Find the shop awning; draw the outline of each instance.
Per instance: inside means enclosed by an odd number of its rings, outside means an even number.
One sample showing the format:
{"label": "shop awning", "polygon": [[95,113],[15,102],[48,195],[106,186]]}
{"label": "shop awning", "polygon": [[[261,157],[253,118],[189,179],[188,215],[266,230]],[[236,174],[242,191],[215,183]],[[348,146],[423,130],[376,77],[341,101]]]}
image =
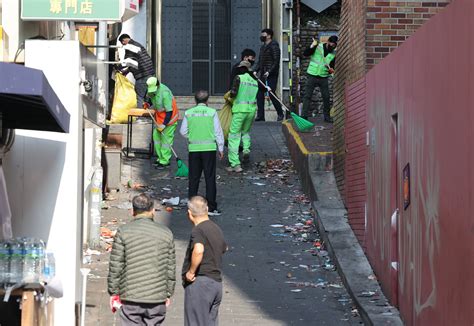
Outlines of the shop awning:
{"label": "shop awning", "polygon": [[64,107],[41,70],[34,69],[15,64],[0,62],[0,116],[3,128],[16,129],[23,129],[49,131],[69,133],[70,116]]}

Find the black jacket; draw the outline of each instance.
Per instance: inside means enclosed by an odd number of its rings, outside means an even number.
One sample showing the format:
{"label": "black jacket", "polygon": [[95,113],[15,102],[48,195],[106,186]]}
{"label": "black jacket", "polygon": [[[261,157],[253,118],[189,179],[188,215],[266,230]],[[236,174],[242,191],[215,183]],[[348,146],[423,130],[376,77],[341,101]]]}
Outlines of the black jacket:
{"label": "black jacket", "polygon": [[153,62],[151,58],[148,54],[145,48],[139,43],[131,39],[129,43],[138,47],[140,47],[140,51],[137,53],[131,52],[133,51],[126,50],[125,55],[125,59],[130,58],[135,59],[138,63],[138,68],[129,67],[129,71],[133,74],[136,80],[147,77],[155,76],[155,68]]}
{"label": "black jacket", "polygon": [[277,41],[273,40],[268,44],[263,44],[260,49],[258,61],[255,71],[257,71],[262,77],[264,73],[269,72],[269,76],[278,76],[279,72],[280,57],[281,53],[279,45]]}

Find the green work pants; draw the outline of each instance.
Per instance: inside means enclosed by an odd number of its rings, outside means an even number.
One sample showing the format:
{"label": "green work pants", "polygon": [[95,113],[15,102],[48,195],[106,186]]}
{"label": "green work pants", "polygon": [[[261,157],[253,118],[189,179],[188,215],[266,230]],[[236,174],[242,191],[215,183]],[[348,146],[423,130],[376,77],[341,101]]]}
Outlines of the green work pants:
{"label": "green work pants", "polygon": [[162,130],[161,132],[154,128],[153,133],[153,138],[154,146],[157,157],[157,162],[163,165],[168,165],[170,161],[172,154],[171,147],[173,144],[174,138],[174,134],[177,126],[177,122]]}
{"label": "green work pants", "polygon": [[243,112],[233,113],[229,132],[228,141],[229,154],[228,154],[230,165],[233,167],[240,165],[239,154],[239,149],[241,138],[243,145],[243,153],[246,154],[250,153],[251,141],[250,134],[250,130],[254,120],[255,116],[255,111],[251,112]]}

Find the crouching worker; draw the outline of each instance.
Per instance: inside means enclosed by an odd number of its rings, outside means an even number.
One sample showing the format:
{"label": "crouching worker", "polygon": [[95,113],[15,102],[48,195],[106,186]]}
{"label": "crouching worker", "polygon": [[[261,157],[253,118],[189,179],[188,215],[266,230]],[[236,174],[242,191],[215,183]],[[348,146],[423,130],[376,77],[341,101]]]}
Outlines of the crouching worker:
{"label": "crouching worker", "polygon": [[165,168],[169,166],[172,154],[171,147],[173,144],[175,131],[177,127],[179,114],[176,101],[170,89],[165,85],[159,82],[156,77],[150,77],[147,81],[147,100],[143,107],[148,108],[155,109],[155,119],[157,124],[153,130],[153,141],[157,159],[155,164],[157,168]]}

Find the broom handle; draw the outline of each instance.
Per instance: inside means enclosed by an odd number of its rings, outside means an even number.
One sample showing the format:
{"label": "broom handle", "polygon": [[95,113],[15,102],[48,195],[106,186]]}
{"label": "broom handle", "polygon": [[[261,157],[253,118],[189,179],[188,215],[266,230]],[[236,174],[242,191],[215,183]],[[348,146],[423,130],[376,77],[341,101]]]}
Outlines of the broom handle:
{"label": "broom handle", "polygon": [[[291,112],[281,100],[274,94],[272,90],[270,90],[269,93],[282,105],[283,109],[287,111],[287,112]],[[254,75],[260,84],[264,86],[267,90],[267,85],[260,80],[259,78]]]}
{"label": "broom handle", "polygon": [[[157,122],[150,111],[151,110],[145,109],[146,111],[150,116],[156,126],[158,127],[158,123]],[[170,144],[170,147],[176,159],[178,159],[178,156],[173,147]]]}

